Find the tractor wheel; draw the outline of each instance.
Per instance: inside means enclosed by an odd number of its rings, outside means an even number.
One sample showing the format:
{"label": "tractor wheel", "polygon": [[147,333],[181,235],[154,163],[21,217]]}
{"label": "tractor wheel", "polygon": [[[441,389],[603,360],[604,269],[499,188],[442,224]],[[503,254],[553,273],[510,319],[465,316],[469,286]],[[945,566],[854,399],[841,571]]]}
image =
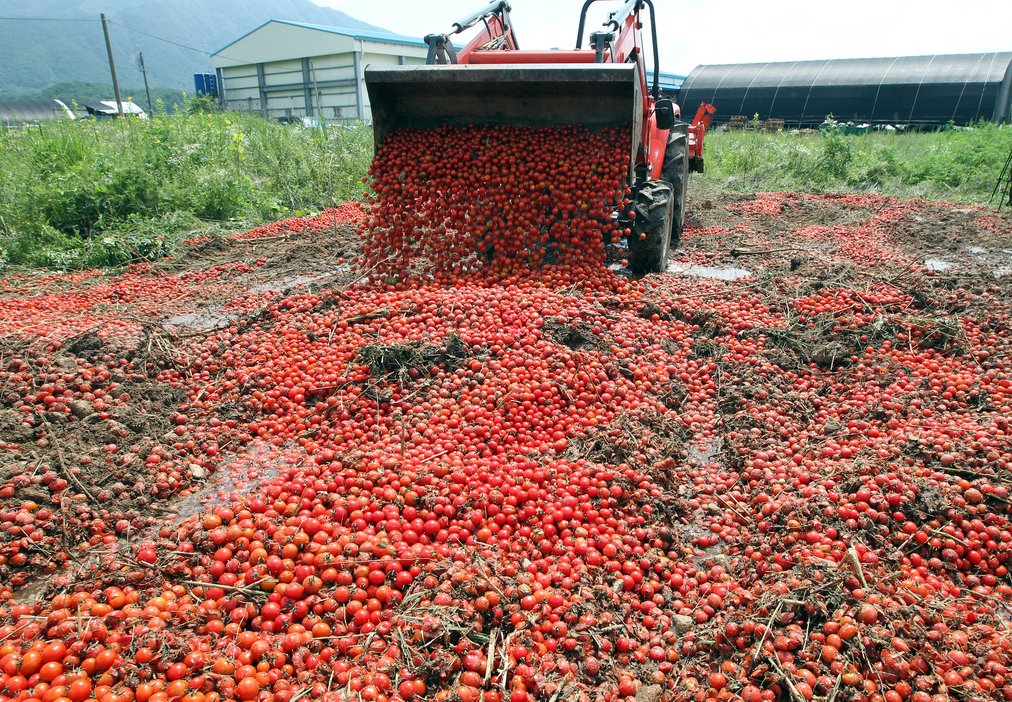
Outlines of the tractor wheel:
{"label": "tractor wheel", "polygon": [[685,206],[687,198],[688,168],[688,125],[683,122],[679,122],[670,130],[668,143],[662,168],[661,178],[672,185],[674,197],[674,214],[672,218],[670,237],[670,243],[673,247],[677,246],[684,228],[685,216]]}
{"label": "tractor wheel", "polygon": [[629,267],[637,274],[664,272],[666,269],[671,227],[674,213],[674,199],[672,187],[669,183],[660,180],[646,182],[640,189],[633,208],[635,212],[632,234],[628,237],[629,255]]}

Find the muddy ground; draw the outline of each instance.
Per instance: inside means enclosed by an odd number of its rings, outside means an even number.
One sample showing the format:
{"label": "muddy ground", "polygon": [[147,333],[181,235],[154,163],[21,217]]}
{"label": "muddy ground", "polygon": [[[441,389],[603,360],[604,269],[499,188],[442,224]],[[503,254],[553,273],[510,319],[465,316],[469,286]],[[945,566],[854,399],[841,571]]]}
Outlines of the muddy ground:
{"label": "muddy ground", "polygon": [[[168,471],[159,468],[177,449],[176,417],[199,414],[201,397],[188,396],[177,380],[201,373],[201,359],[190,355],[191,342],[214,331],[257,323],[265,308],[292,292],[349,286],[363,276],[354,266],[358,247],[354,224],[335,223],[302,231],[285,229],[271,236],[198,241],[172,259],[116,271],[68,274],[22,273],[0,280],[0,519],[0,577],[22,600],[41,597],[68,585],[111,548],[127,552],[162,523],[196,511],[198,498],[215,499],[214,482],[227,474],[200,460]],[[1012,294],[1012,217],[985,210],[932,202],[901,203],[883,197],[815,196],[787,193],[756,196],[694,191],[686,234],[670,257],[667,274],[705,298],[760,291],[768,301],[788,304],[793,297],[832,286],[860,290],[888,283],[919,300],[917,314],[931,321],[930,344],[958,343],[960,313],[987,319],[987,304],[1008,305]],[[813,363],[828,370],[839,367],[866,339],[849,338],[815,326],[773,334],[772,360],[781,366]],[[678,310],[704,329],[693,351],[705,356],[725,329],[711,328],[692,309]],[[230,447],[202,445],[198,436],[193,450],[206,457],[228,452]],[[712,461],[720,445],[690,451],[689,460]],[[594,343],[574,330],[562,330],[565,343]],[[974,293],[959,299],[951,291],[964,289]],[[644,315],[677,312],[644,308]],[[680,402],[676,388],[670,402]]]}
{"label": "muddy ground", "polygon": [[33,599],[92,570],[111,549],[128,554],[132,543],[153,533],[157,525],[195,511],[192,493],[200,493],[210,467],[194,463],[175,473],[160,472],[157,465],[175,450],[174,418],[192,406],[192,398],[168,377],[193,373],[194,360],[184,349],[219,329],[257,319],[266,305],[296,289],[350,285],[360,277],[352,265],[358,248],[355,225],[336,221],[324,232],[288,232],[251,238],[245,236],[191,242],[175,257],[122,270],[59,274],[39,271],[21,272],[0,281],[0,305],[7,305],[0,328],[0,521],[0,582],[13,586],[19,599]]}

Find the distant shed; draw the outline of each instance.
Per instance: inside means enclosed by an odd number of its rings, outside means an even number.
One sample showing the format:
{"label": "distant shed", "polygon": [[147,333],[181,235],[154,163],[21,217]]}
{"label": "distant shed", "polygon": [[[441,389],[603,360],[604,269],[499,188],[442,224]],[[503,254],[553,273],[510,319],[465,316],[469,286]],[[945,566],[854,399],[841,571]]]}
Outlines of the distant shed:
{"label": "distant shed", "polygon": [[10,126],[20,124],[28,124],[61,119],[74,119],[74,114],[63,101],[52,99],[23,99],[21,100],[0,100],[0,123]]}
{"label": "distant shed", "polygon": [[668,72],[661,72],[659,75],[659,87],[661,92],[666,95],[673,95],[677,93],[687,76]]}
{"label": "distant shed", "polygon": [[901,124],[931,127],[953,122],[963,124],[981,120],[1000,122],[1009,120],[1012,100],[1012,52],[993,53],[738,64],[697,66],[681,85],[680,102],[690,107],[704,100],[718,107],[717,121],[726,121],[736,114],[763,119],[783,119],[787,126],[816,126],[831,113],[837,120],[877,124]]}
{"label": "distant shed", "polygon": [[[89,115],[98,118],[111,118],[119,116],[119,110],[115,100],[102,100],[97,102],[85,103],[83,106]],[[144,119],[148,117],[141,107],[130,101],[121,101],[124,116],[132,116]]]}
{"label": "distant shed", "polygon": [[364,66],[370,65],[424,64],[428,48],[421,39],[386,33],[278,20],[271,20],[211,55],[211,61],[217,72],[219,88],[225,109],[258,113],[268,118],[279,119],[305,118],[344,121],[369,120],[371,115],[368,95],[364,85]]}

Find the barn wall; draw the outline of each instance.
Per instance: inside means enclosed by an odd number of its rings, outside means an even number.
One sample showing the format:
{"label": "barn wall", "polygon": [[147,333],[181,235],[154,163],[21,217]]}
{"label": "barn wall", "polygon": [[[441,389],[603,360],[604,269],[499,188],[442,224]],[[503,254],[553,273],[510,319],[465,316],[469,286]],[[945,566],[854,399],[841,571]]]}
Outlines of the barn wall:
{"label": "barn wall", "polygon": [[1010,62],[1003,81],[996,106],[993,121],[998,122],[1007,122],[1012,121],[1012,62]]}
{"label": "barn wall", "polygon": [[212,62],[220,73],[223,102],[226,109],[259,114],[272,119],[312,117],[333,121],[369,120],[371,116],[363,80],[364,66],[370,64],[394,65],[424,63],[427,49],[419,45],[355,38],[324,30],[271,22],[226,47],[213,57]]}
{"label": "barn wall", "polygon": [[214,66],[254,65],[258,63],[267,63],[305,56],[310,56],[349,52],[353,50],[355,41],[352,37],[333,33],[309,29],[280,22],[270,22],[225,47],[213,56]]}

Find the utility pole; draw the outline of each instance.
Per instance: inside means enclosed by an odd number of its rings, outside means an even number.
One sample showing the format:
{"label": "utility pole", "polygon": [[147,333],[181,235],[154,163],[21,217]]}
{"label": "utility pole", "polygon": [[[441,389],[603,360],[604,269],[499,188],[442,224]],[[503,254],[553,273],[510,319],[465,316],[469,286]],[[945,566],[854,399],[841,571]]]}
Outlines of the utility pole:
{"label": "utility pole", "polygon": [[143,75],[147,100],[148,110],[149,117],[154,117],[154,113],[149,85],[143,54],[141,51],[139,55],[140,68]]}
{"label": "utility pole", "polygon": [[100,13],[110,69],[118,114],[122,118],[124,115],[123,106],[120,94],[113,54],[109,35],[107,19],[105,13]]}

